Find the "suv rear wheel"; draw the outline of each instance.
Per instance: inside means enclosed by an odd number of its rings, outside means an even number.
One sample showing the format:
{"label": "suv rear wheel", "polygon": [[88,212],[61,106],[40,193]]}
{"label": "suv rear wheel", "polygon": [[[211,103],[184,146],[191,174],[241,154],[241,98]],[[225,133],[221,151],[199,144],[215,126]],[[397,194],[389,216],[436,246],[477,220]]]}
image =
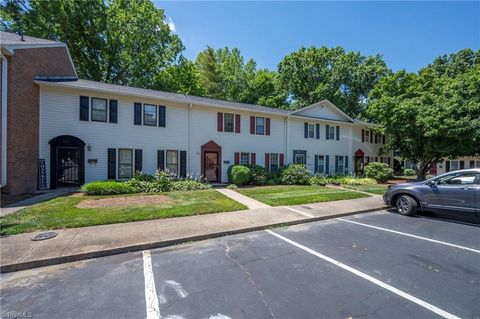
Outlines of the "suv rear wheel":
{"label": "suv rear wheel", "polygon": [[416,214],[418,206],[416,200],[412,197],[408,195],[401,195],[397,197],[396,202],[396,206],[398,213],[403,214],[401,215],[411,216]]}

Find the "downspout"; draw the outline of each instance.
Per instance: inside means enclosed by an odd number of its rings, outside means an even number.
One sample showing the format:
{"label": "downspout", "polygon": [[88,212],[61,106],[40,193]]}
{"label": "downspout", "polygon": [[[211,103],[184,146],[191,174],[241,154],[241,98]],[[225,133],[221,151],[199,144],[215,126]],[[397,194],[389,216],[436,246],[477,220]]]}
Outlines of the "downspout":
{"label": "downspout", "polygon": [[2,98],[1,102],[2,118],[2,162],[1,168],[2,172],[0,187],[4,187],[7,183],[7,96],[8,74],[8,61],[4,55],[0,51],[0,56],[2,60]]}
{"label": "downspout", "polygon": [[188,108],[188,150],[187,154],[188,160],[188,167],[187,174],[192,174],[191,167],[191,119],[192,103],[189,103]]}

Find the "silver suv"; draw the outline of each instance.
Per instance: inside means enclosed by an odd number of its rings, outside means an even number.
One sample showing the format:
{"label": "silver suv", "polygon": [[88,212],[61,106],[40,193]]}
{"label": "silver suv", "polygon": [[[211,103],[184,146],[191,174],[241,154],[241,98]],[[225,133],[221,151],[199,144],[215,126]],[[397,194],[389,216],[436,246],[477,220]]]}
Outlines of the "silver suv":
{"label": "silver suv", "polygon": [[480,169],[467,169],[449,172],[435,177],[422,182],[416,182],[389,186],[383,197],[385,203],[396,208],[399,213],[403,215],[414,215],[418,210],[435,212],[450,211],[454,211],[461,212],[480,217]]}

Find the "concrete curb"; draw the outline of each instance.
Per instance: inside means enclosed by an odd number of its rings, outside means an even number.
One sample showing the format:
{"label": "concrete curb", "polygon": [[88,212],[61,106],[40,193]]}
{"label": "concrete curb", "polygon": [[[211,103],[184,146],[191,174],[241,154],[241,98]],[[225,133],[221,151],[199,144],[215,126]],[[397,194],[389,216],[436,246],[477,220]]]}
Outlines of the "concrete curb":
{"label": "concrete curb", "polygon": [[336,218],[387,209],[387,206],[382,206],[374,208],[325,216],[301,219],[280,223],[269,224],[261,226],[250,227],[234,230],[218,232],[196,236],[184,237],[172,240],[154,242],[95,251],[84,253],[57,257],[3,265],[0,266],[0,273],[6,273],[48,266],[95,258],[137,251],[147,250],[182,244],[187,242],[204,240],[255,231],[284,226],[289,226]]}

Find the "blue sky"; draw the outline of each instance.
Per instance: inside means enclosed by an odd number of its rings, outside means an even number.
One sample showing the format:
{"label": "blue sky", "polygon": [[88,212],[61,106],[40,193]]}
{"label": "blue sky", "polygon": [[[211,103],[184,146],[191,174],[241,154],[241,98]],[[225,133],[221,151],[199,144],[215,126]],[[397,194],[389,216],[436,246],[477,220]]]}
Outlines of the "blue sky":
{"label": "blue sky", "polygon": [[415,71],[429,63],[437,56],[458,51],[463,48],[471,48],[476,50],[480,49],[480,2],[385,2],[181,2],[168,2],[155,2],[157,6],[165,9],[165,13],[172,21],[178,34],[186,47],[185,55],[192,60],[208,45],[217,48],[226,46],[239,48],[246,58],[253,58],[259,67],[276,68],[279,61],[286,55],[302,46],[341,46],[348,50],[361,52],[366,55],[381,53],[389,67],[394,70],[405,69]]}

